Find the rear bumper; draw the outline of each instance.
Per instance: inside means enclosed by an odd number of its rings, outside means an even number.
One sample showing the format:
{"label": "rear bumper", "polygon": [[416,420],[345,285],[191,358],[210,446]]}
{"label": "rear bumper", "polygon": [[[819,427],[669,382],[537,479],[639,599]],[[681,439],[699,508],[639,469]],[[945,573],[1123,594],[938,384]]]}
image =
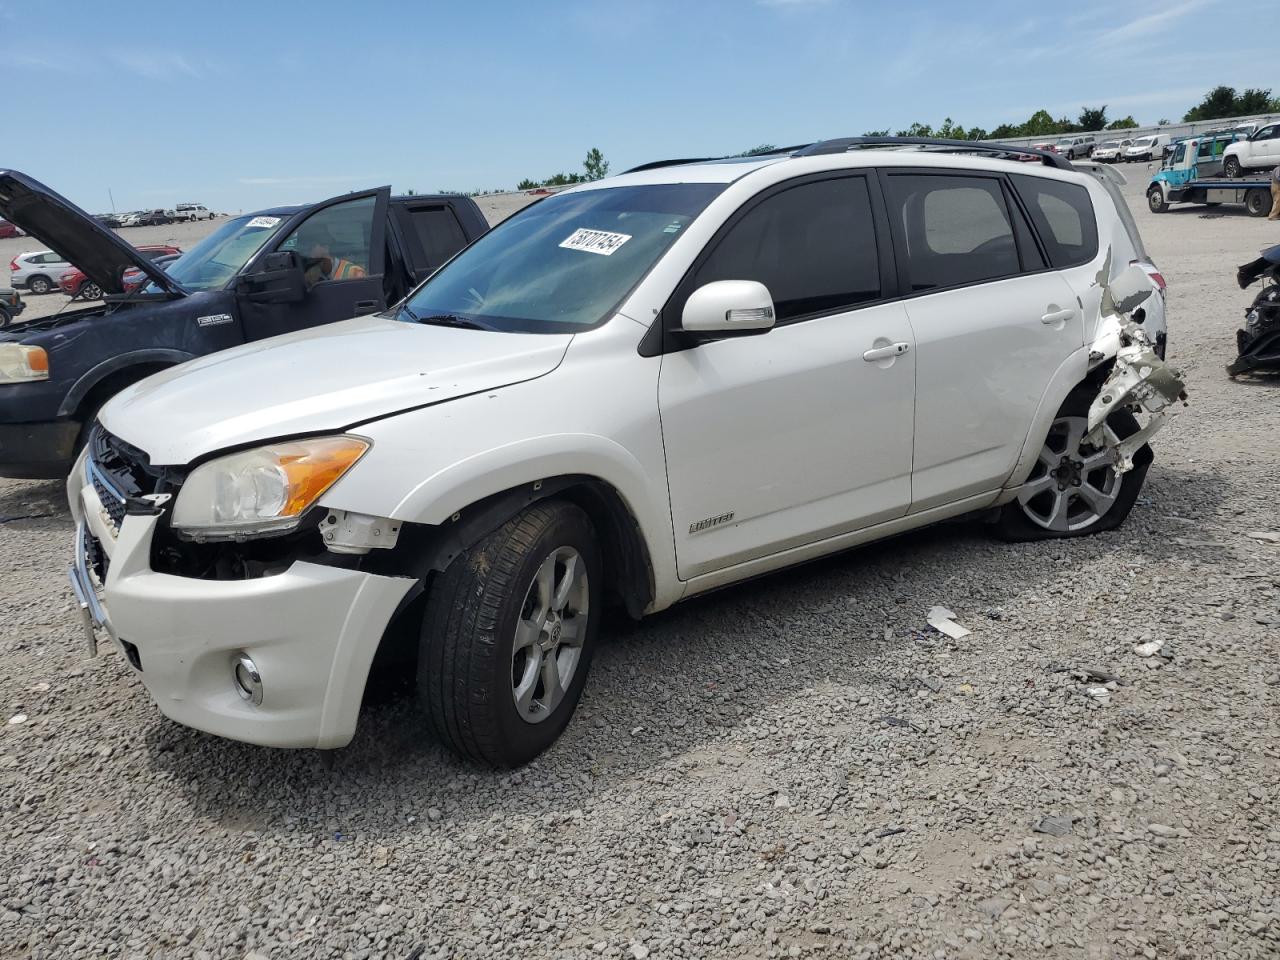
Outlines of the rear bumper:
{"label": "rear bumper", "polygon": [[[104,630],[117,644],[163,714],[181,724],[219,736],[263,746],[329,748],[344,746],[354,735],[369,668],[384,631],[414,580],[300,562],[278,575],[249,580],[210,581],[159,574],[150,569],[151,543],[158,517],[127,515],[115,533],[92,486],[81,486],[80,469],[69,481],[77,523],[77,552],[70,571],[73,589],[89,624]],[[251,657],[262,679],[262,703],[256,704],[240,696],[233,679],[234,661],[241,654]],[[105,584],[93,572],[96,549],[108,556]]]}
{"label": "rear bumper", "polygon": [[73,462],[75,445],[82,426],[78,421],[65,420],[39,423],[0,424],[0,477],[20,479],[60,479],[66,476]]}

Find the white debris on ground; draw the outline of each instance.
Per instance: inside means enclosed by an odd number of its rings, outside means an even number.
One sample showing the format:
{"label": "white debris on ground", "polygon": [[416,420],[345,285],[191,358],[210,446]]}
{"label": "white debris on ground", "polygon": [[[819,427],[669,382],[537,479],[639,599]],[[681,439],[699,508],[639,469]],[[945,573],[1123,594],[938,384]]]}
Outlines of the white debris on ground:
{"label": "white debris on ground", "polygon": [[[117,653],[86,662],[64,574],[72,530],[57,483],[0,482],[0,706],[20,723],[0,725],[0,957],[47,959],[298,960],[305,958],[638,958],[776,957],[929,958],[1273,958],[1280,954],[1280,712],[1280,575],[1274,544],[1248,534],[1274,530],[1280,389],[1228,381],[1223,371],[1247,295],[1234,287],[1234,268],[1278,237],[1274,225],[1233,212],[1205,221],[1197,208],[1156,216],[1145,211],[1142,167],[1127,166],[1127,192],[1150,249],[1170,283],[1170,352],[1196,402],[1159,434],[1145,492],[1122,531],[1087,539],[1014,545],[993,542],[977,524],[948,524],[697,600],[637,626],[608,627],[580,710],[559,745],[525,770],[497,774],[461,764],[430,741],[409,700],[369,707],[355,742],[325,766],[312,753],[273,751],[217,740],[164,721]],[[942,597],[974,632],[957,640],[923,628],[919,617]],[[1132,651],[1162,641],[1150,657]]]}

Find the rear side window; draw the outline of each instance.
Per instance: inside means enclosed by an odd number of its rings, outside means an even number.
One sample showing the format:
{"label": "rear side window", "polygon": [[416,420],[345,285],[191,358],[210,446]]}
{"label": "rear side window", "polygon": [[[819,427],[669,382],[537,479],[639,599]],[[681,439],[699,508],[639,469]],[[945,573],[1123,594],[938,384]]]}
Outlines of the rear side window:
{"label": "rear side window", "polygon": [[1000,182],[991,178],[912,174],[891,174],[888,178],[890,217],[900,226],[907,256],[907,271],[911,289],[918,292],[999,279],[1020,273],[1018,250]]}
{"label": "rear side window", "polygon": [[759,202],[734,223],[696,272],[691,289],[718,280],[753,280],[763,283],[772,294],[777,320],[783,322],[812,314],[835,311],[882,298],[873,214],[866,180],[861,176],[819,180],[790,187]]}
{"label": "rear side window", "polygon": [[1098,252],[1097,226],[1094,211],[1087,189],[1079,185],[1024,175],[1015,175],[1013,179],[1016,188],[1023,201],[1044,244],[1052,266],[1058,269],[1090,262]]}
{"label": "rear side window", "polygon": [[447,205],[414,209],[409,213],[421,248],[427,260],[425,266],[432,268],[439,267],[466,244],[466,237],[453,211]]}

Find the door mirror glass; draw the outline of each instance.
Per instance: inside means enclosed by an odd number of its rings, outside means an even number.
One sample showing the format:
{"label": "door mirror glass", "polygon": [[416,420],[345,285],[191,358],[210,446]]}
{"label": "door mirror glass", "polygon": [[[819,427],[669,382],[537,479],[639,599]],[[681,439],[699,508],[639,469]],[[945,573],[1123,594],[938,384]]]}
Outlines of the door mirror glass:
{"label": "door mirror glass", "polygon": [[297,253],[291,250],[273,252],[265,256],[254,272],[241,277],[238,284],[238,292],[252,302],[265,303],[289,303],[304,300],[307,290],[302,262]]}
{"label": "door mirror glass", "polygon": [[774,304],[768,288],[760,282],[747,280],[721,280],[705,284],[694,291],[688,298],[682,311],[681,326],[685,332],[721,336],[767,332],[774,324]]}

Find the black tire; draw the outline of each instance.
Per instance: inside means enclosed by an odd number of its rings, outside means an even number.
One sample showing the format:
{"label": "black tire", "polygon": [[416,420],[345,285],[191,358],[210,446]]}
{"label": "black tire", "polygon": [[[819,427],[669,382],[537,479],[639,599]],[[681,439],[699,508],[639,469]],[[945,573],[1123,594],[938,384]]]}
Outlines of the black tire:
{"label": "black tire", "polygon": [[1154,213],[1166,213],[1169,207],[1162,190],[1159,186],[1152,186],[1147,193],[1147,198],[1149,209]]}
{"label": "black tire", "polygon": [[[1133,469],[1114,478],[1120,487],[1108,510],[1083,527],[1066,530],[1049,529],[1032,520],[1020,501],[1016,499],[1002,506],[994,530],[1002,540],[1017,542],[1085,536],[1111,531],[1119,527],[1128,516],[1141,490],[1153,456],[1149,446],[1144,445],[1135,455]],[[1093,392],[1077,391],[1066,399],[1057,417],[1087,417]],[[1138,431],[1140,425],[1128,411],[1118,410],[1108,419],[1107,424],[1122,440]],[[1031,482],[1044,468],[1038,462],[1027,482]]]}
{"label": "black tire", "polygon": [[31,293],[37,295],[43,295],[48,293],[52,288],[52,283],[49,278],[38,275],[28,279],[27,285]]}
{"label": "black tire", "polygon": [[[552,500],[533,505],[457,557],[429,588],[420,641],[417,685],[420,702],[437,736],[460,755],[501,769],[529,763],[553,743],[568,724],[585,685],[601,613],[603,568],[595,531],[589,517],[574,504]],[[586,566],[585,623],[578,626],[582,640],[573,672],[558,704],[532,723],[517,708],[514,673],[521,655],[515,648],[516,630],[534,598],[536,573],[562,549],[574,550]]]}
{"label": "black tire", "polygon": [[1225,177],[1233,179],[1238,178],[1242,175],[1242,167],[1237,157],[1231,156],[1226,158],[1223,169]]}
{"label": "black tire", "polygon": [[7,307],[0,305],[0,330],[8,327],[12,321],[12,317]]}
{"label": "black tire", "polygon": [[1270,213],[1272,205],[1272,198],[1269,191],[1259,188],[1255,188],[1248,191],[1245,198],[1245,206],[1249,216],[1260,217],[1266,216]]}
{"label": "black tire", "polygon": [[79,292],[82,299],[89,301],[102,299],[103,292],[99,285],[92,281],[86,281],[81,287]]}

